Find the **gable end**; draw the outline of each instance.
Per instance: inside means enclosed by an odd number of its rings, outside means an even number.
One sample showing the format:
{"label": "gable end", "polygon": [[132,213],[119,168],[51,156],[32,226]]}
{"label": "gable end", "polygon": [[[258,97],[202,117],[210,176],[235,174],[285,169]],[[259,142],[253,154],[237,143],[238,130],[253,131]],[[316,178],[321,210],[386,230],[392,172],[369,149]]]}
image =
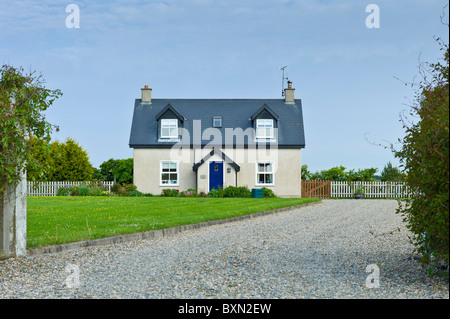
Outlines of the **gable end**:
{"label": "gable end", "polygon": [[157,121],[158,121],[162,118],[172,118],[177,117],[180,122],[184,122],[185,119],[170,103],[165,107],[155,116]]}

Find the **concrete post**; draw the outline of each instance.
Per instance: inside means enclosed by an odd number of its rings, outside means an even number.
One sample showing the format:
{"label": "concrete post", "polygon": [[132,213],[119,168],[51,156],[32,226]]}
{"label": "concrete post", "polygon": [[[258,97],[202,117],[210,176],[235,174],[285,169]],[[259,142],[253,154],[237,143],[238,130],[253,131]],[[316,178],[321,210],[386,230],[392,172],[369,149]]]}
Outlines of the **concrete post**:
{"label": "concrete post", "polygon": [[21,257],[26,256],[27,242],[27,190],[26,173],[24,172],[21,177],[21,179],[17,186],[7,186],[4,192],[0,194],[0,259],[11,257]]}

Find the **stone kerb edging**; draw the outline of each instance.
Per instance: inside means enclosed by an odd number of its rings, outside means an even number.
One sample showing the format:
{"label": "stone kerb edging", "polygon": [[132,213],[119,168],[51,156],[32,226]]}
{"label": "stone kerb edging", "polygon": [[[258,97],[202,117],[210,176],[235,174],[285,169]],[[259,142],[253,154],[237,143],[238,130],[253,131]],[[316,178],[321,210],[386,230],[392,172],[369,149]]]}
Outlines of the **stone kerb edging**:
{"label": "stone kerb edging", "polygon": [[116,244],[145,239],[159,238],[173,235],[185,231],[222,224],[245,220],[279,212],[296,209],[307,206],[322,203],[322,201],[319,201],[295,206],[285,207],[273,210],[257,213],[239,216],[225,219],[221,219],[192,224],[185,225],[168,228],[137,233],[127,234],[110,237],[96,239],[57,245],[36,248],[27,250],[27,256],[32,256],[46,254],[52,254],[89,247],[103,245]]}

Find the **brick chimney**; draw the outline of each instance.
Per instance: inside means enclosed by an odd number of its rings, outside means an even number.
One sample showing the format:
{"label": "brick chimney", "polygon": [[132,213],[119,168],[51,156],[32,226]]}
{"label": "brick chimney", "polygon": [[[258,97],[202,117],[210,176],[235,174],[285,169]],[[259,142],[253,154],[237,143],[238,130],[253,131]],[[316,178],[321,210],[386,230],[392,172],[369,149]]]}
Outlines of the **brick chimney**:
{"label": "brick chimney", "polygon": [[144,88],[141,88],[141,102],[147,103],[151,103],[151,95],[152,89],[147,86],[146,84]]}
{"label": "brick chimney", "polygon": [[291,104],[295,103],[295,98],[294,93],[295,89],[293,88],[292,87],[292,82],[290,81],[288,81],[288,88],[284,89],[285,91],[285,103]]}

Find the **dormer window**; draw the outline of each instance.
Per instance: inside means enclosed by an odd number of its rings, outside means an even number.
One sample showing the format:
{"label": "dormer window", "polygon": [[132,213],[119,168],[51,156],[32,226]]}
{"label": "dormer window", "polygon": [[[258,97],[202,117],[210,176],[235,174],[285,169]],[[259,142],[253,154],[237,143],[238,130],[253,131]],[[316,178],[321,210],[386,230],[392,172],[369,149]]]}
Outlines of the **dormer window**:
{"label": "dormer window", "polygon": [[161,119],[161,132],[160,137],[163,138],[178,138],[178,120],[176,119]]}
{"label": "dormer window", "polygon": [[266,138],[264,139],[270,138],[274,138],[274,121],[271,119],[257,119],[256,122],[256,138]]}
{"label": "dormer window", "polygon": [[260,140],[275,141],[277,138],[277,131],[274,129],[277,129],[279,125],[278,120],[279,122],[279,116],[268,106],[265,104],[257,110],[250,118],[253,124],[253,127],[255,131],[255,138]]}
{"label": "dormer window", "polygon": [[163,142],[170,142],[178,140],[181,133],[181,129],[180,131],[179,128],[183,128],[183,124],[185,120],[184,116],[182,116],[172,105],[168,104],[162,109],[155,117],[158,122],[159,137],[158,141]]}
{"label": "dormer window", "polygon": [[221,128],[222,126],[222,117],[218,116],[214,116],[216,117],[213,117],[213,127],[216,128]]}

